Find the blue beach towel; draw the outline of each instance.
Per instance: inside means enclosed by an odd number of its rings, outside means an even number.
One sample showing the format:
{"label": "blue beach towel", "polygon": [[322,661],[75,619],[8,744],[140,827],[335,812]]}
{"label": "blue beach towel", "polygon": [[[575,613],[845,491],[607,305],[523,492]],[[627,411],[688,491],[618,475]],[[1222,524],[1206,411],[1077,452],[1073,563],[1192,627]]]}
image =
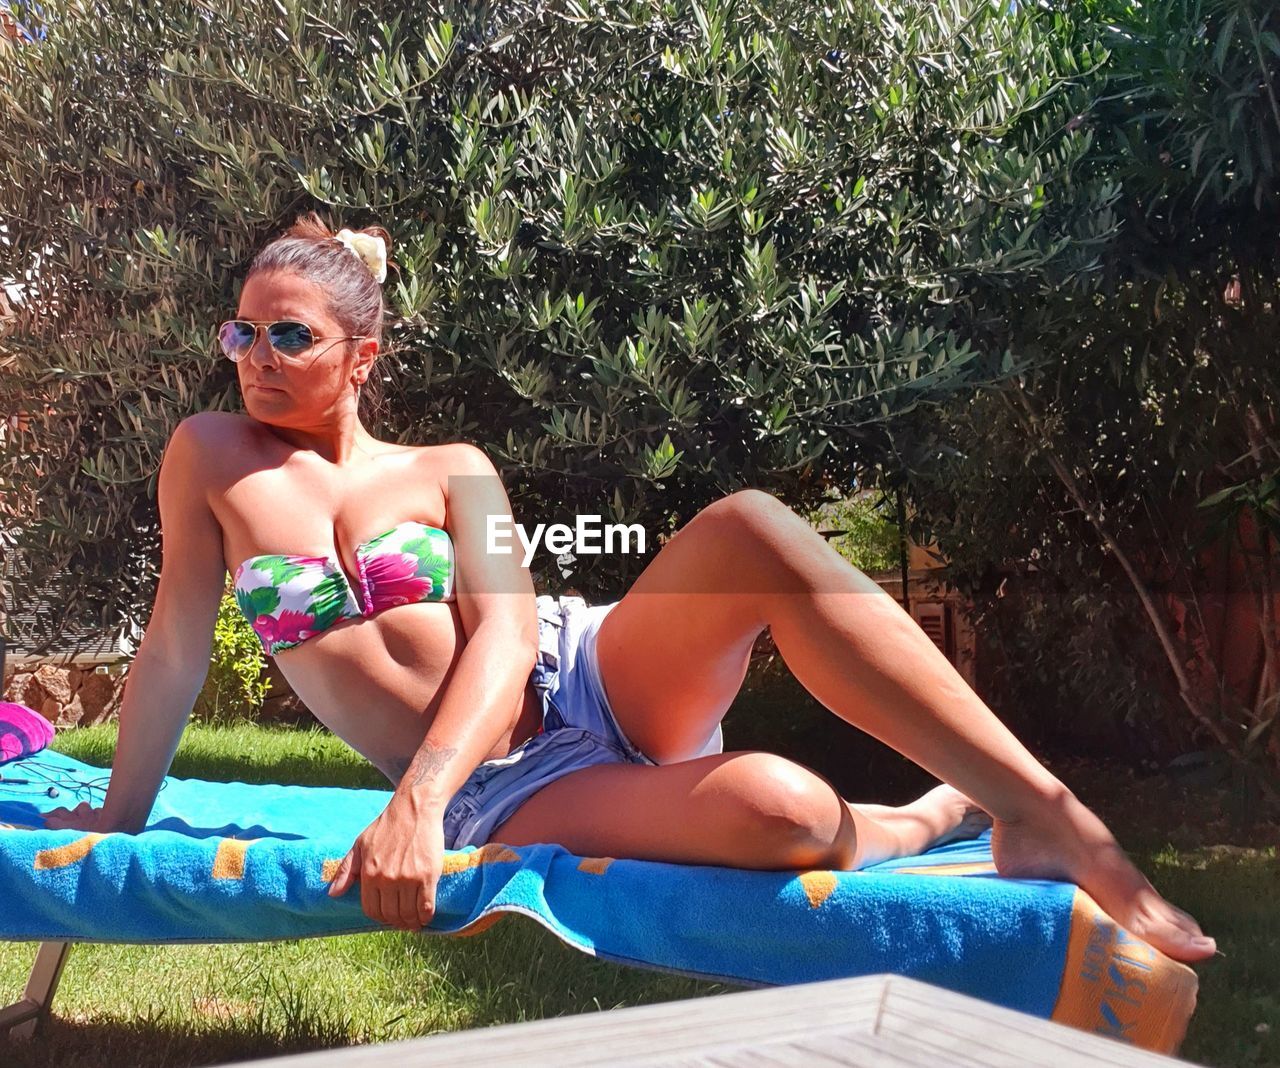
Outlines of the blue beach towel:
{"label": "blue beach towel", "polygon": [[[1113,923],[1078,887],[1061,882],[1006,879],[995,874],[988,830],[980,837],[851,872],[822,870],[774,872],[578,856],[552,844],[512,847],[497,843],[446,852],[434,919],[424,934],[475,935],[509,912],[530,916],[572,946],[603,959],[747,986],[788,984],[885,972],[896,973],[1161,1052],[1176,1051],[1195,1005],[1196,975]],[[0,939],[137,943],[259,941],[379,930],[362,911],[358,886],[336,899],[326,893],[342,857],[391,799],[389,790],[225,783],[166,777],[144,832],[137,835],[43,829],[43,812],[87,800],[100,806],[111,772],[48,750],[0,766]]]}

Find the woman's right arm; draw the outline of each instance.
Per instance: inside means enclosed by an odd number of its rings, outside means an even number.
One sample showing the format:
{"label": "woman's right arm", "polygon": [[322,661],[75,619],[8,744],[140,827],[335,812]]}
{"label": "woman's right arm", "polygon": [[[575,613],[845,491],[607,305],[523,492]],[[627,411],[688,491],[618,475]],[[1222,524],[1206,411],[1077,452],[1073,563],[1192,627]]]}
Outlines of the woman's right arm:
{"label": "woman's right arm", "polygon": [[107,793],[96,829],[137,833],[143,830],[209,668],[215,622],[227,579],[220,527],[208,504],[205,473],[218,450],[217,425],[197,414],[183,420],[175,429],[162,458],[157,490],[162,532],[162,566],[153,612],[126,678],[119,718],[118,739]]}

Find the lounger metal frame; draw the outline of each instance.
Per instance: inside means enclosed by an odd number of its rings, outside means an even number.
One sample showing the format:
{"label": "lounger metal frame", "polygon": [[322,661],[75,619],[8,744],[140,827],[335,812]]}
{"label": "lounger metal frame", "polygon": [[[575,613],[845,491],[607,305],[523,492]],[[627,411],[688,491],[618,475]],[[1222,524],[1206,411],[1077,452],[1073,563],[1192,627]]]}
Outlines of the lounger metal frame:
{"label": "lounger metal frame", "polygon": [[16,1039],[32,1039],[48,1019],[52,1004],[72,943],[64,940],[40,943],[22,998],[13,1004],[0,1008],[0,1034]]}

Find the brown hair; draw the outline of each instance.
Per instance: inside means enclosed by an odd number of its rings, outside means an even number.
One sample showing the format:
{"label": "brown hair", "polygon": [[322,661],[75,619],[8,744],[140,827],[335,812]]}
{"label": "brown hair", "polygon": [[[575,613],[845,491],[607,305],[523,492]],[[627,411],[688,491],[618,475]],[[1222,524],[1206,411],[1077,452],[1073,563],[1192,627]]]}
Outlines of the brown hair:
{"label": "brown hair", "polygon": [[[385,307],[381,285],[361,260],[335,238],[336,234],[314,210],[302,215],[280,236],[273,240],[253,258],[246,277],[265,272],[287,272],[297,274],[317,284],[325,294],[326,308],[346,334],[373,337],[380,343],[374,366],[360,389],[359,418],[372,428],[372,420],[386,416],[382,376],[390,364],[383,365],[388,350],[382,341]],[[389,254],[392,243],[390,234],[383,226],[371,225],[355,231],[383,238]],[[388,267],[400,268],[388,255]]]}

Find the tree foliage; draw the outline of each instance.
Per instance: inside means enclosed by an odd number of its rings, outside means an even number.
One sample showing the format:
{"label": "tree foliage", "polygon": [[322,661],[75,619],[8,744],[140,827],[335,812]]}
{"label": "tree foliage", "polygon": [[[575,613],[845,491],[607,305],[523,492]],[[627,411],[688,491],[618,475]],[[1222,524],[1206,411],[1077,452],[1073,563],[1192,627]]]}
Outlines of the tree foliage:
{"label": "tree foliage", "polygon": [[[996,291],[1034,311],[1046,295],[1092,269],[1113,225],[1109,179],[1075,176],[1093,135],[1071,126],[1086,76],[1106,57],[1062,12],[976,0],[668,3],[306,3],[174,4],[67,1],[15,7],[46,36],[10,54],[0,93],[0,211],[8,231],[0,248],[0,277],[31,280],[13,327],[0,341],[4,406],[33,409],[32,429],[8,445],[0,468],[30,576],[12,592],[18,601],[60,567],[75,576],[57,593],[68,619],[145,620],[156,577],[155,483],[161,449],[179,420],[196,410],[240,407],[232,366],[211,357],[215,324],[232,309],[250,256],[300,211],[316,207],[337,225],[385,224],[404,269],[385,286],[394,319],[386,437],[407,442],[474,441],[500,463],[518,514],[552,522],[583,511],[663,532],[732,488],[760,485],[800,508],[848,486],[856,465],[892,456],[895,421],[1017,369],[1003,329],[974,310],[979,295]],[[589,560],[571,580],[587,594],[617,593],[645,561],[616,556]]]}
{"label": "tree foliage", "polygon": [[865,572],[880,572],[899,568],[902,549],[899,527],[893,518],[890,502],[872,492],[860,492],[850,497],[823,504],[810,515],[810,523],[842,531],[838,536],[829,537],[828,543],[854,566]]}
{"label": "tree foliage", "polygon": [[[1277,665],[1275,546],[1280,530],[1280,435],[1277,431],[1280,193],[1280,14],[1272,4],[1250,0],[1144,0],[1143,4],[1099,3],[1091,5],[1111,58],[1091,84],[1092,99],[1079,120],[1095,136],[1090,161],[1080,169],[1116,182],[1115,228],[1101,253],[1101,271],[1061,287],[1024,327],[1016,323],[1016,351],[1035,354],[1035,365],[995,390],[960,400],[918,434],[951,446],[936,462],[914,468],[909,481],[919,520],[952,560],[952,577],[991,607],[1003,574],[1035,566],[1040,615],[1058,623],[1018,637],[1008,672],[1016,698],[1053,716],[1112,721],[1154,756],[1205,746],[1234,756],[1241,767],[1280,766],[1280,746],[1275,743]],[[1246,578],[1255,590],[1263,635],[1265,671],[1256,689],[1229,686],[1206,623],[1204,553],[1224,551],[1224,538],[1250,550]],[[1051,313],[1061,324],[1051,333],[1042,328]]]}

